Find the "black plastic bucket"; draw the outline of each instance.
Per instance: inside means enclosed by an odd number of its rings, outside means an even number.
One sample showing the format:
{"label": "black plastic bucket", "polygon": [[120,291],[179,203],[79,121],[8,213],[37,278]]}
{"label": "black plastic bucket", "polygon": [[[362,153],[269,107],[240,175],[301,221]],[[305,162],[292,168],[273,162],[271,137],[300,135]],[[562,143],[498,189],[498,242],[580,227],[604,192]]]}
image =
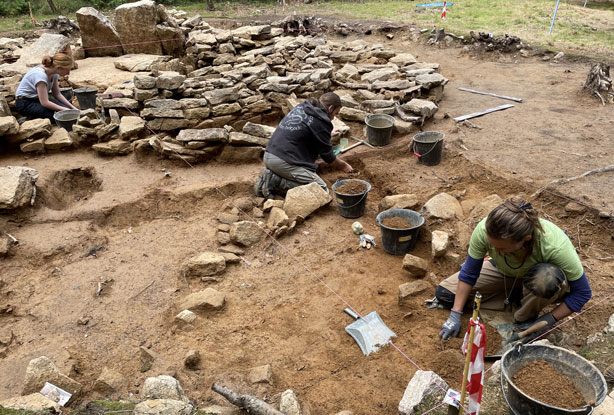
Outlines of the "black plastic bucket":
{"label": "black plastic bucket", "polygon": [[66,129],[68,131],[72,131],[72,127],[78,120],[80,114],[80,110],[71,109],[65,110],[54,113],[54,119],[59,127]]}
{"label": "black plastic bucket", "polygon": [[70,103],[73,97],[73,91],[72,87],[68,87],[66,88],[60,88],[60,92]]}
{"label": "black plastic bucket", "polygon": [[[415,248],[419,236],[419,232],[425,221],[423,216],[417,212],[407,209],[391,209],[380,212],[377,216],[376,221],[380,227],[382,238],[382,244],[385,251],[393,255],[404,255]],[[407,221],[410,226],[406,228],[391,228],[383,225],[381,221],[394,217],[398,217]]]}
{"label": "black plastic bucket", "polygon": [[79,108],[82,110],[93,108],[94,110],[96,107],[96,96],[99,90],[95,88],[80,88],[74,90],[74,93],[77,98],[79,104]]}
{"label": "black plastic bucket", "polygon": [[365,122],[367,126],[367,135],[369,143],[376,146],[384,146],[389,144],[391,140],[391,136],[395,120],[392,116],[385,114],[370,114],[365,117]]}
{"label": "black plastic bucket", "polygon": [[413,138],[413,152],[420,162],[426,165],[431,166],[438,165],[441,161],[443,149],[444,134],[439,132],[422,132],[417,134]]}
{"label": "black plastic bucket", "polygon": [[[503,394],[510,409],[510,414],[515,415],[587,415],[593,413],[593,408],[601,403],[605,398],[608,392],[606,381],[600,371],[591,363],[579,355],[563,348],[546,345],[517,345],[504,354],[501,361],[501,385]],[[523,367],[536,360],[543,360],[547,362],[563,375],[574,383],[577,390],[582,394],[585,401],[593,404],[577,409],[566,409],[552,406],[541,402],[528,396],[517,388],[512,381],[514,374]]]}
{"label": "black plastic bucket", "polygon": [[[368,192],[371,190],[371,184],[365,181],[358,179],[346,179],[344,180],[339,180],[332,185],[332,189],[334,194],[334,199],[340,215],[345,218],[359,218],[364,214]],[[350,181],[357,181],[362,183],[366,186],[366,190],[362,193],[358,194],[349,194],[337,193],[336,188]]]}

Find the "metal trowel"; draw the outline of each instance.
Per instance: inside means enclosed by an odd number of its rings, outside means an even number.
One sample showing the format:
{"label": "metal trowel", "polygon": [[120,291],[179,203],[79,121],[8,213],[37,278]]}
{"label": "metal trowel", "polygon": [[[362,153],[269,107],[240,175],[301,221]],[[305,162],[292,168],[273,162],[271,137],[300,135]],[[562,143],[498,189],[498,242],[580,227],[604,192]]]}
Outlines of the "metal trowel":
{"label": "metal trowel", "polygon": [[345,308],[344,311],[356,320],[345,328],[345,331],[352,336],[360,348],[364,355],[369,355],[370,353],[378,351],[380,347],[388,343],[391,337],[396,337],[395,333],[387,327],[377,312],[374,311],[361,318],[349,308]]}

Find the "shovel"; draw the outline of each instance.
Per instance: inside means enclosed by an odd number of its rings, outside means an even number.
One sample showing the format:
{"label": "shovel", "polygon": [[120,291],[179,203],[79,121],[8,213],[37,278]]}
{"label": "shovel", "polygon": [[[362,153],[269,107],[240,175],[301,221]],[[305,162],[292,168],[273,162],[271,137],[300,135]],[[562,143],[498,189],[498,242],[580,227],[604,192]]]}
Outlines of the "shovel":
{"label": "shovel", "polygon": [[485,357],[485,361],[490,361],[499,360],[506,351],[510,349],[513,343],[518,341],[546,327],[548,323],[546,321],[542,321],[534,324],[525,330],[515,334],[508,339],[505,343],[502,349],[494,355],[490,355]]}
{"label": "shovel", "polygon": [[377,312],[374,311],[361,318],[349,308],[345,308],[344,312],[351,316],[356,320],[345,328],[346,332],[352,336],[359,346],[364,355],[368,356],[370,353],[378,351],[381,346],[387,344],[391,337],[396,337],[395,333],[386,326]]}

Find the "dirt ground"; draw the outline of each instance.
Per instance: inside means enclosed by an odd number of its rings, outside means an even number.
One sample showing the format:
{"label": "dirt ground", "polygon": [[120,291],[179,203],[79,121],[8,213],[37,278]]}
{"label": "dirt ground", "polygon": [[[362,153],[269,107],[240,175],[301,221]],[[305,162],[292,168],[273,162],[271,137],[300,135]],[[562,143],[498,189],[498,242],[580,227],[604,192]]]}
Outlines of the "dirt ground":
{"label": "dirt ground", "polygon": [[[217,284],[185,279],[180,271],[185,261],[201,251],[216,250],[216,217],[227,199],[249,195],[260,165],[231,166],[212,163],[192,167],[153,156],[104,158],[85,149],[74,152],[34,156],[13,153],[0,155],[0,164],[32,166],[40,172],[41,197],[35,207],[0,216],[0,229],[15,236],[21,242],[0,265],[0,319],[3,333],[12,331],[15,337],[0,365],[0,400],[20,394],[28,361],[43,354],[54,360],[63,371],[86,386],[80,403],[99,397],[91,387],[105,366],[124,374],[126,386],[113,397],[136,398],[145,378],[162,373],[174,373],[189,396],[201,406],[226,402],[209,389],[215,381],[276,403],[282,391],[291,388],[312,414],[332,414],[345,409],[358,414],[396,414],[399,400],[416,369],[434,370],[458,389],[462,373],[461,338],[442,345],[437,336],[448,311],[425,309],[424,300],[432,296],[436,284],[459,268],[459,261],[433,260],[427,280],[434,288],[398,306],[398,285],[413,280],[401,269],[402,257],[389,256],[382,249],[360,250],[350,225],[355,220],[339,217],[333,204],[324,208],[277,243],[268,238],[247,251],[242,262],[231,266]],[[352,151],[347,158],[358,172],[352,176],[372,183],[365,214],[360,220],[366,231],[382,242],[375,219],[379,199],[390,194],[415,193],[422,204],[443,190],[464,200],[478,201],[494,193],[502,197],[524,193],[544,215],[566,230],[579,251],[594,291],[585,313],[564,326],[559,338],[566,347],[578,347],[588,335],[601,330],[614,310],[611,300],[604,301],[614,290],[614,220],[598,216],[600,211],[614,215],[614,173],[597,174],[534,194],[553,179],[574,176],[612,163],[614,118],[612,108],[580,93],[588,63],[552,63],[510,56],[466,56],[460,48],[442,49],[423,47],[399,33],[392,41],[376,34],[363,39],[416,55],[419,60],[441,63],[441,73],[450,79],[438,115],[423,128],[446,134],[442,163],[433,167],[419,165],[409,148],[411,136],[395,137],[392,145],[381,149]],[[394,344],[366,358],[343,328],[352,320],[342,311],[348,304],[363,314],[376,310],[397,335]],[[200,317],[187,329],[173,326],[181,298],[210,286],[226,294],[225,310]],[[430,260],[430,231],[441,228],[454,233],[453,251],[463,258],[472,226],[480,219],[466,215],[463,221],[427,222],[414,254]],[[455,124],[451,118],[509,102],[459,91],[458,86],[525,98],[524,104],[470,121],[476,128]],[[251,385],[246,378],[250,368],[267,364],[273,366],[273,385]],[[150,370],[142,373],[138,347],[145,346],[161,355]],[[199,350],[203,360],[198,371],[187,370],[181,365],[187,350]],[[572,199],[589,207],[584,214],[570,214],[563,208]],[[328,170],[323,176],[331,183],[344,175]],[[101,296],[96,296],[99,281],[103,282]]]}

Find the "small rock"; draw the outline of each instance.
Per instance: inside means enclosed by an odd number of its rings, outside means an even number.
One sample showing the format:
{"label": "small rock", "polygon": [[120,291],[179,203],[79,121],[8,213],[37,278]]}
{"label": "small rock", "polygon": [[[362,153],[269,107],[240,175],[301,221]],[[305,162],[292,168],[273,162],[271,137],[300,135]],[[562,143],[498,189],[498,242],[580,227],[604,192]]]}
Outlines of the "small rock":
{"label": "small rock", "polygon": [[278,228],[285,225],[289,224],[289,219],[284,210],[277,207],[273,207],[270,212],[266,224],[267,228],[272,229]]}
{"label": "small rock", "polygon": [[581,214],[585,212],[586,212],[587,208],[584,206],[576,202],[570,202],[565,206],[565,210],[570,213],[577,214]]}
{"label": "small rock", "polygon": [[421,278],[425,276],[427,272],[429,263],[426,260],[410,254],[406,254],[403,260],[402,268],[410,273],[411,276]]}
{"label": "small rock", "polygon": [[139,348],[140,354],[140,359],[143,366],[147,366],[151,367],[156,360],[160,360],[160,359],[157,353],[156,353],[152,350],[142,346]]}
{"label": "small rock", "polygon": [[189,403],[187,402],[169,399],[155,399],[141,402],[134,407],[133,415],[191,415],[195,408]]}
{"label": "small rock", "polygon": [[245,251],[241,248],[235,245],[230,244],[223,247],[218,247],[218,252],[223,253],[231,253],[239,256],[244,255]]}
{"label": "small rock", "polygon": [[463,218],[463,210],[458,200],[451,195],[446,193],[440,193],[426,202],[422,209],[424,215],[428,217],[443,219]]}
{"label": "small rock", "polygon": [[193,293],[184,298],[181,304],[181,309],[187,309],[194,312],[203,311],[215,311],[220,310],[224,307],[225,295],[212,288],[207,288],[205,290]]}
{"label": "small rock", "polygon": [[232,224],[239,221],[239,219],[238,215],[233,214],[224,212],[221,212],[217,217],[218,221],[224,224]]}
{"label": "small rock", "polygon": [[241,261],[240,257],[232,253],[221,253],[222,257],[223,255],[227,264],[232,263],[238,263]]}
{"label": "small rock", "polygon": [[184,365],[186,368],[194,370],[197,369],[201,359],[200,353],[198,351],[194,350],[189,350],[184,359]]}
{"label": "small rock", "polygon": [[230,230],[230,225],[221,223],[223,224],[219,224],[217,228],[219,232],[229,232]]}
{"label": "small rock", "polygon": [[555,61],[560,59],[565,55],[564,52],[558,52],[553,58]]}
{"label": "small rock", "polygon": [[192,323],[196,318],[196,314],[189,310],[184,310],[175,316],[175,320],[176,322],[180,322],[186,324]]}
{"label": "small rock", "polygon": [[284,202],[283,200],[267,199],[264,203],[263,207],[263,211],[266,212],[270,211],[273,207],[283,208]]}
{"label": "small rock", "polygon": [[272,376],[272,370],[271,365],[268,364],[266,365],[252,368],[248,375],[249,381],[252,383],[264,383],[271,384]]}
{"label": "small rock", "polygon": [[431,286],[428,282],[421,280],[405,283],[399,286],[398,299],[399,306],[403,304],[411,297],[421,293],[431,288]]}
{"label": "small rock", "polygon": [[281,394],[280,403],[280,411],[286,415],[302,415],[301,407],[295,394],[292,390],[288,389]]}
{"label": "small rock", "polygon": [[599,217],[604,219],[608,219],[612,216],[609,212],[605,211],[600,211],[598,215],[599,215]]}
{"label": "small rock", "polygon": [[263,234],[263,230],[259,227],[257,223],[252,221],[239,221],[241,222],[236,222],[231,225],[230,233],[230,238],[232,242],[239,245],[248,247],[256,243],[261,239]]}
{"label": "small rock", "polygon": [[[204,252],[194,257],[189,259],[185,267],[186,269],[186,275],[190,277],[200,277],[214,275],[224,272],[226,266],[224,257],[216,252]],[[225,233],[221,232],[223,235],[229,235]]]}
{"label": "small rock", "polygon": [[101,373],[94,383],[93,390],[105,394],[109,394],[118,392],[122,388],[124,381],[124,379],[122,375],[114,371],[104,367]]}
{"label": "small rock", "polygon": [[14,166],[0,167],[0,198],[0,209],[13,209],[24,206],[29,204],[33,204],[36,193],[35,184],[39,176],[38,172],[34,169],[26,167]]}
{"label": "small rock", "polygon": [[253,209],[254,204],[251,198],[247,197],[242,197],[235,199],[233,202],[233,206],[244,212],[249,212]]}
{"label": "small rock", "polygon": [[608,322],[607,326],[604,328],[604,332],[607,333],[614,333],[614,314],[612,314],[609,319]]}
{"label": "small rock", "polygon": [[263,218],[264,216],[264,214],[262,210],[256,207],[255,206],[252,210],[252,216],[256,218]]}
{"label": "small rock", "polygon": [[446,232],[437,230],[432,232],[431,245],[433,258],[437,258],[445,255],[447,249],[449,244],[449,234]]}
{"label": "small rock", "polygon": [[225,245],[231,242],[230,236],[228,232],[223,232],[219,231],[216,235],[217,240],[220,245]]}
{"label": "small rock", "polygon": [[[60,405],[53,401],[47,398],[37,391],[37,392],[24,396],[14,397],[0,401],[0,408],[31,411],[49,413],[62,413]],[[10,413],[14,412],[7,412]]]}
{"label": "small rock", "polygon": [[415,209],[419,204],[419,202],[416,195],[412,194],[402,194],[389,196],[384,197],[379,203],[378,208],[380,212],[384,210],[393,209]]}
{"label": "small rock", "polygon": [[74,395],[78,394],[82,390],[82,385],[69,377],[62,374],[51,360],[44,355],[30,361],[26,370],[24,385],[22,394],[27,395],[41,390],[47,381],[48,382]]}
{"label": "small rock", "polygon": [[433,402],[441,402],[448,387],[447,383],[434,372],[417,370],[408,385],[400,402],[398,407],[399,415],[411,415],[420,414],[427,411],[433,407]]}
{"label": "small rock", "polygon": [[173,377],[165,375],[161,375],[157,377],[150,377],[146,379],[143,385],[140,397],[148,399],[169,399],[188,402],[188,399],[178,381]]}

